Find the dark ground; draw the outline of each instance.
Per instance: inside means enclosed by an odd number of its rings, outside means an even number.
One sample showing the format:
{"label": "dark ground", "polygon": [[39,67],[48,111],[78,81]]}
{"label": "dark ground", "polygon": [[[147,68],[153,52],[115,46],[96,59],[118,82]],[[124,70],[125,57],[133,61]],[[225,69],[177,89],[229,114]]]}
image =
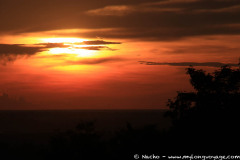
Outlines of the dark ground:
{"label": "dark ground", "polygon": [[[57,158],[60,159],[64,157],[67,159],[79,159],[80,155],[72,156],[74,148],[88,149],[82,153],[85,157],[86,154],[95,154],[103,149],[99,154],[106,154],[103,156],[115,157],[118,153],[115,152],[123,151],[122,147],[130,144],[125,144],[136,138],[137,134],[143,131],[156,132],[168,129],[170,125],[170,119],[163,116],[166,110],[58,110],[54,111],[0,111],[0,150],[2,156],[6,156],[6,159],[18,158],[19,159],[53,159]],[[132,151],[128,150],[123,155],[132,157],[134,149]],[[139,141],[144,139],[141,134]],[[145,129],[146,125],[151,127],[149,129]],[[92,148],[95,145],[102,145],[100,146],[96,146]],[[89,159],[84,157],[81,159]],[[61,155],[62,152],[65,155]],[[114,147],[115,149],[111,151]]]}

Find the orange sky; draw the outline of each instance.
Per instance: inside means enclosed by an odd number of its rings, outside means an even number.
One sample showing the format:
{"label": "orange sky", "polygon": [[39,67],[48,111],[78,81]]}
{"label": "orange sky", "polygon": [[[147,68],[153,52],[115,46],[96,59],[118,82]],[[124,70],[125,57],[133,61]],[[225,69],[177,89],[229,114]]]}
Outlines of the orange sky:
{"label": "orange sky", "polygon": [[[231,16],[237,16],[240,11],[231,9],[240,7],[238,1],[226,1],[214,0],[216,6],[210,7],[213,1],[203,2],[197,0],[185,1],[178,0],[166,1],[119,1],[114,2],[104,1],[100,4],[92,2],[86,3],[76,11],[76,6],[80,5],[78,1],[70,0],[64,8],[64,1],[37,1],[19,0],[26,3],[17,4],[20,2],[15,0],[8,1],[0,0],[2,11],[0,15],[3,19],[3,24],[0,28],[0,93],[7,93],[10,97],[0,102],[0,109],[155,109],[166,108],[167,99],[176,96],[176,91],[188,91],[193,90],[189,83],[189,78],[185,73],[185,68],[191,65],[211,71],[224,64],[230,64],[234,66],[238,63],[240,47],[238,43],[240,39],[239,31],[240,21]],[[55,9],[49,10],[53,5],[61,10],[61,14]],[[19,97],[23,97],[26,102],[18,103]],[[35,13],[34,9],[43,10]],[[31,11],[32,15],[27,16]],[[218,16],[222,16],[221,21]]]}

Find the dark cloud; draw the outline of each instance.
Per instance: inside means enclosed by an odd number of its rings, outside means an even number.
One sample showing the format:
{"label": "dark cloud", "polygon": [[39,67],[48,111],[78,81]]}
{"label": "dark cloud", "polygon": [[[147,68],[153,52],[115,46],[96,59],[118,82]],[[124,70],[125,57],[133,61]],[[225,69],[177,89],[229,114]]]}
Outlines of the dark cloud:
{"label": "dark cloud", "polygon": [[39,43],[34,45],[38,45],[42,47],[43,48],[66,48],[70,46],[70,45],[62,43]]}
{"label": "dark cloud", "polygon": [[[41,48],[64,48],[73,47],[77,49],[94,50],[98,51],[101,50],[107,50],[114,51],[117,49],[113,49],[105,45],[112,44],[122,44],[119,42],[110,42],[99,40],[96,41],[84,41],[80,43],[67,44],[61,43],[39,43],[34,45],[38,45],[43,47]],[[73,45],[90,45],[88,46],[75,46]]]}
{"label": "dark cloud", "polygon": [[234,53],[239,54],[240,50],[240,47],[235,45],[236,46],[231,46],[224,44],[220,45],[200,45],[182,46],[175,46],[170,49],[172,50],[166,51],[169,54],[225,54],[229,53],[233,54]]}
{"label": "dark cloud", "polygon": [[16,44],[0,44],[0,64],[5,65],[10,62],[12,62],[19,58],[26,57],[28,57],[34,55],[39,52],[48,50],[49,48],[53,48],[62,47],[60,48],[70,47],[67,45],[62,44],[64,43],[40,43],[32,45]]}
{"label": "dark cloud", "polygon": [[213,67],[217,67],[226,66],[224,65],[232,66],[236,67],[240,65],[238,64],[228,63],[212,62],[204,62],[200,63],[196,62],[172,62],[170,63],[166,62],[160,63],[162,62],[153,62],[143,61],[139,61],[140,64],[151,65],[162,65],[177,66],[204,66]]}
{"label": "dark cloud", "polygon": [[101,8],[108,5],[117,5],[132,4],[132,5],[145,2],[154,2],[158,0],[116,0],[112,1],[106,0],[92,0],[87,2],[83,0],[68,0],[66,3],[66,0],[50,0],[52,1],[44,0],[0,0],[0,17],[1,21],[0,32],[11,32],[20,33],[28,31],[43,31],[56,29],[77,28],[93,28],[88,24],[96,24],[92,22],[95,19],[90,19],[84,16],[84,12],[88,10],[94,9]]}
{"label": "dark cloud", "polygon": [[81,49],[90,50],[101,50],[105,49],[107,50],[114,51],[118,49],[113,49],[109,47],[105,46],[90,46],[88,47],[80,47]]}
{"label": "dark cloud", "polygon": [[20,44],[0,44],[0,58],[7,56],[30,56],[42,51],[47,50],[49,48],[54,48],[61,47],[61,48],[65,47],[69,47],[69,45],[65,45],[62,43],[40,43],[32,45]]}
{"label": "dark cloud", "polygon": [[0,44],[0,64],[6,65],[9,62],[15,61],[17,58],[22,57],[27,57],[36,54],[36,53],[44,50],[44,48],[40,47],[25,46],[20,44]]}
{"label": "dark cloud", "polygon": [[125,15],[130,14],[130,13],[135,11],[135,8],[131,6],[123,5],[120,5],[116,6],[107,6],[103,8],[96,9],[87,11],[86,13],[90,15],[105,16],[121,16]]}
{"label": "dark cloud", "polygon": [[[167,4],[165,3],[169,1],[160,1],[156,3],[142,3],[135,5],[111,5],[96,9],[90,10],[87,11],[86,14],[97,16],[125,16],[130,14],[139,13],[145,13],[164,12],[177,12],[182,11],[182,9],[178,7],[162,7],[159,5],[157,4]],[[171,2],[170,0],[169,2]]]}
{"label": "dark cloud", "polygon": [[[156,25],[161,22],[157,22],[160,20],[156,17],[158,16],[153,16],[152,21],[148,22],[149,20],[146,19],[147,23],[143,24],[141,24],[141,18],[134,18],[136,19],[135,24],[130,23],[124,28],[117,29],[112,32],[95,32],[81,33],[76,35],[92,38],[96,36],[107,38],[121,38],[125,39],[125,38],[142,40],[153,41],[172,41],[182,39],[187,37],[211,35],[236,35],[240,34],[240,28],[234,26],[238,26],[240,23],[238,24],[224,25],[218,24],[209,25],[199,24],[199,22],[195,22],[199,25],[197,26],[191,26],[191,22],[188,24],[189,23],[183,24],[177,24],[183,22],[177,22],[170,24],[159,24],[159,26]],[[193,17],[188,17],[189,22],[190,21],[196,21]],[[179,17],[179,19],[183,19],[185,17]],[[136,28],[134,27],[137,26]]]}
{"label": "dark cloud", "polygon": [[[90,41],[89,40],[89,46],[83,47],[74,46],[74,48],[78,49],[93,50],[104,50],[102,49],[114,51],[117,49],[113,49],[107,46],[103,46],[103,45],[108,44],[117,44],[119,43],[109,42],[108,43],[106,42],[105,44],[101,44],[99,42],[99,45],[97,43]],[[41,48],[67,48],[72,46],[73,45],[88,45],[88,43],[83,42],[83,43],[68,44],[58,43],[42,43],[36,44],[34,45],[39,45],[43,47]],[[99,46],[100,44],[101,46]]]}
{"label": "dark cloud", "polygon": [[5,34],[14,33],[18,33],[53,30],[58,29],[85,28],[89,29],[120,28],[111,32],[107,31],[96,31],[78,34],[81,36],[92,38],[96,36],[110,38],[135,38],[147,40],[175,40],[181,38],[193,36],[205,35],[228,34],[233,35],[240,34],[240,28],[232,26],[240,24],[240,1],[238,0],[150,0],[121,0],[111,1],[107,0],[99,1],[95,0],[87,2],[82,0],[69,0],[68,2],[61,0],[43,1],[37,0],[33,1],[27,0],[0,0],[0,16],[1,20],[0,33]]}
{"label": "dark cloud", "polygon": [[[173,40],[186,37],[192,36],[205,35],[228,34],[240,34],[240,29],[228,26],[225,24],[239,24],[240,20],[235,17],[240,17],[240,10],[238,10],[240,5],[240,1],[234,0],[227,1],[223,0],[211,0],[207,1],[203,0],[169,0],[165,1],[161,1],[152,3],[141,3],[137,5],[106,6],[102,8],[97,9],[88,11],[87,13],[93,16],[107,17],[110,21],[113,17],[117,20],[115,22],[119,27],[123,26],[125,29],[125,31],[120,31],[114,34],[114,38],[120,37],[123,38],[142,38],[150,40]],[[118,23],[117,21],[121,22],[124,26]],[[110,37],[113,35],[105,34]]]}
{"label": "dark cloud", "polygon": [[121,44],[121,42],[110,42],[101,40],[97,40],[95,41],[84,41],[81,43],[79,44],[90,45],[101,45],[114,44]]}
{"label": "dark cloud", "polygon": [[0,44],[0,55],[14,54],[21,55],[31,55],[35,54],[35,53],[43,50],[43,48],[41,47],[36,47],[26,46],[19,44]]}
{"label": "dark cloud", "polygon": [[103,64],[107,63],[118,62],[125,61],[125,59],[116,57],[109,57],[105,58],[98,58],[88,59],[76,61],[67,61],[65,62],[69,65],[84,65],[82,64],[90,65]]}
{"label": "dark cloud", "polygon": [[163,8],[180,8],[184,11],[194,11],[204,9],[207,11],[211,11],[212,10],[228,8],[240,4],[238,0],[168,0],[166,1],[149,3],[149,6],[151,6]]}
{"label": "dark cloud", "polygon": [[121,44],[121,42],[113,42],[101,40],[94,40],[90,41],[85,41],[78,43],[38,43],[34,45],[39,45],[45,48],[64,48],[68,47],[72,45],[101,45],[116,44]]}

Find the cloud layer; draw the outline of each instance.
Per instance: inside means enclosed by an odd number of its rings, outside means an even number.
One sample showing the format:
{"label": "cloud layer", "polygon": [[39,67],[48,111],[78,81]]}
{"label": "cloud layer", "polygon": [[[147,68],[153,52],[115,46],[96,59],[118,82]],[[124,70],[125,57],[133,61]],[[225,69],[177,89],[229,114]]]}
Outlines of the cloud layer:
{"label": "cloud layer", "polygon": [[[85,32],[78,35],[81,36],[90,37],[123,38],[134,38],[148,40],[175,40],[180,38],[203,35],[210,35],[227,34],[233,35],[240,34],[240,27],[235,27],[240,25],[240,0],[130,0],[117,0],[113,1],[105,0],[101,1],[95,0],[87,2],[82,0],[69,0],[67,3],[63,0],[43,1],[37,0],[33,1],[27,0],[0,0],[1,5],[0,10],[1,10],[0,17],[1,19],[0,34],[17,34],[29,32],[45,31],[61,29],[83,28],[92,29],[95,31]],[[107,28],[117,29],[111,32],[102,30]]]}

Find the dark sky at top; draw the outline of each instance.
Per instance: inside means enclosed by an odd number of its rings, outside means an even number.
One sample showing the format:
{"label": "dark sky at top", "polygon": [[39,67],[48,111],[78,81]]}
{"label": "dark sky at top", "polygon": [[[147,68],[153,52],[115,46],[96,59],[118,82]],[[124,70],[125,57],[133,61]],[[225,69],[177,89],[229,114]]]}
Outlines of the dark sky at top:
{"label": "dark sky at top", "polygon": [[[115,28],[115,32],[105,32],[97,33],[99,37],[118,38],[132,38],[156,40],[170,40],[184,37],[202,35],[234,34],[235,35],[240,33],[240,0],[151,0],[92,0],[90,1],[76,0],[0,0],[0,17],[1,21],[0,30],[0,34],[14,34],[19,33],[41,31],[61,29],[82,28]],[[95,37],[96,32],[84,33],[84,37]]]}

